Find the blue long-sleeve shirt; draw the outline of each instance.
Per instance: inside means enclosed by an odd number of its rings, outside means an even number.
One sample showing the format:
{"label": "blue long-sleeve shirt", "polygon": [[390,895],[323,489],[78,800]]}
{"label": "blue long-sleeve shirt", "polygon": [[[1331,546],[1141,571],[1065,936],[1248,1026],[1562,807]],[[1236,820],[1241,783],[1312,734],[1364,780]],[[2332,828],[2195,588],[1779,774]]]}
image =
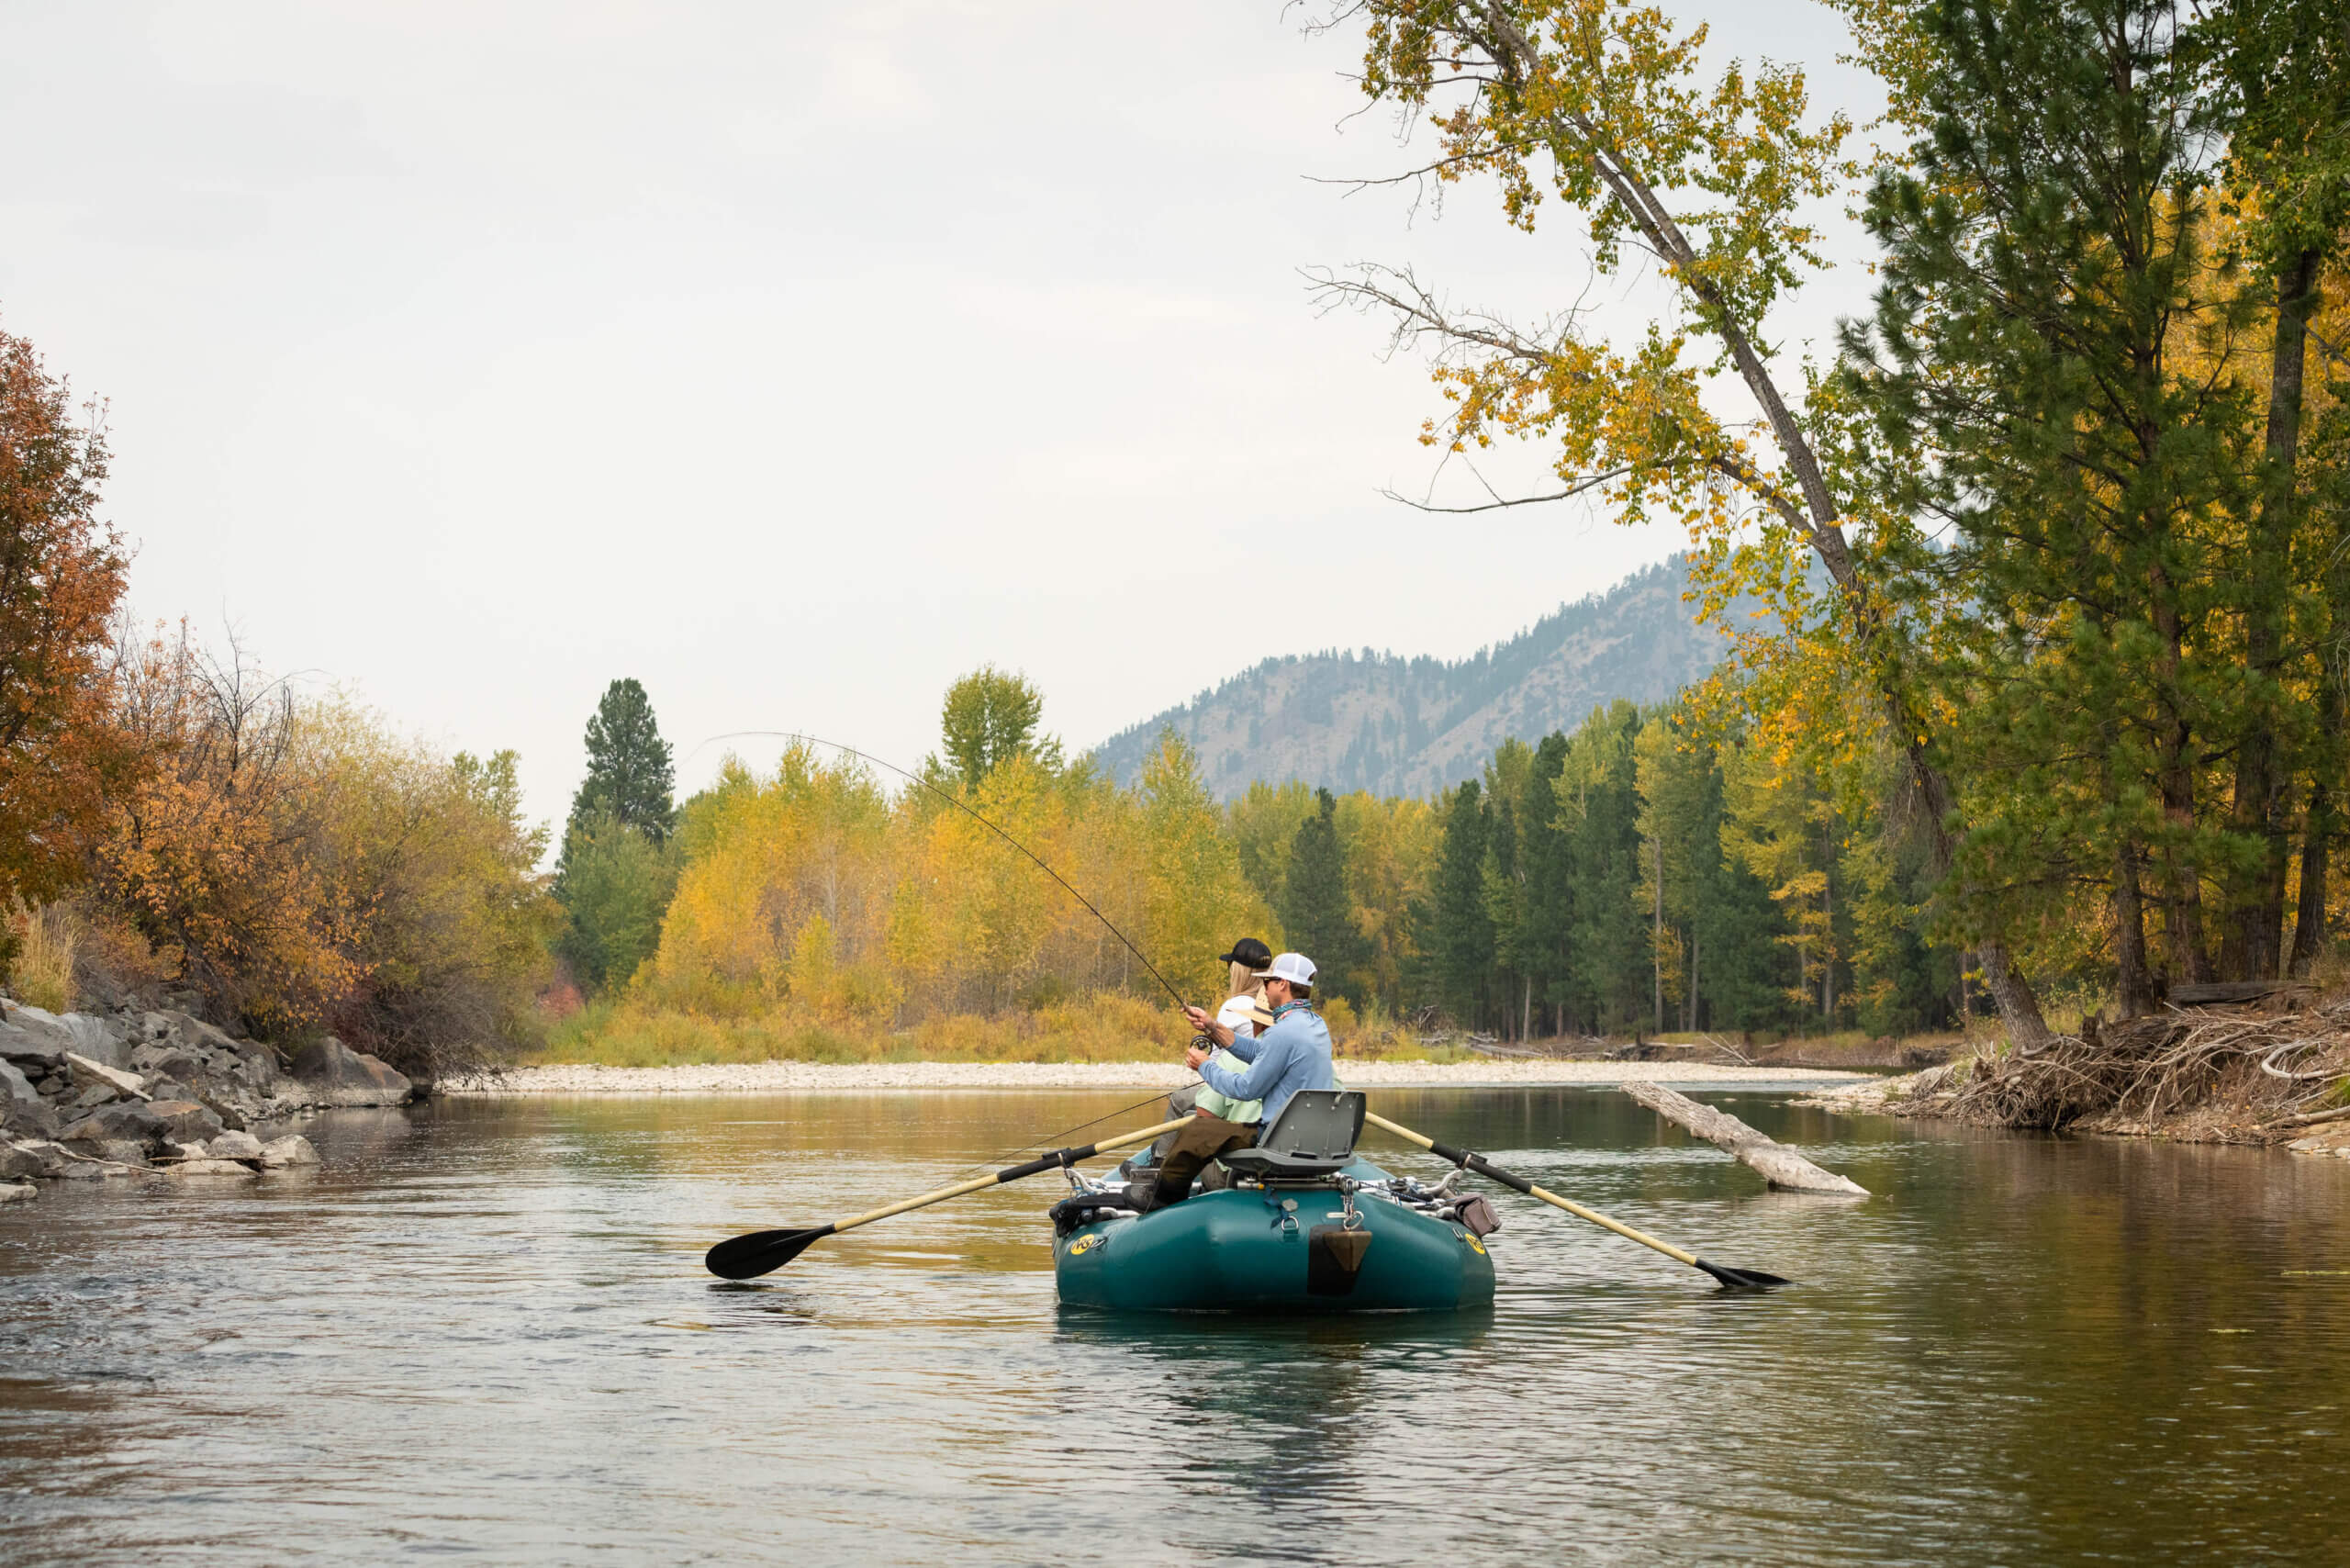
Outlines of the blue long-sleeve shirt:
{"label": "blue long-sleeve shirt", "polygon": [[1273,1025],[1253,1039],[1236,1036],[1229,1051],[1249,1064],[1246,1071],[1234,1071],[1210,1059],[1198,1070],[1203,1080],[1220,1093],[1237,1101],[1262,1100],[1263,1125],[1270,1129],[1292,1096],[1300,1090],[1328,1090],[1336,1087],[1330,1036],[1322,1020],[1308,1007],[1299,1006],[1284,1012]]}

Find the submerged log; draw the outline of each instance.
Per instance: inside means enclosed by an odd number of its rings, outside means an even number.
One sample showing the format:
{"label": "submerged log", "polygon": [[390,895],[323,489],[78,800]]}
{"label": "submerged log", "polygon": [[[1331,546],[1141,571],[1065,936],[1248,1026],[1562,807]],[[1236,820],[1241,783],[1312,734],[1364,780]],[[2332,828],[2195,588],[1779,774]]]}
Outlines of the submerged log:
{"label": "submerged log", "polygon": [[1868,1191],[1844,1177],[1821,1169],[1796,1151],[1780,1144],[1728,1114],[1702,1104],[1660,1084],[1628,1081],[1620,1086],[1625,1094],[1696,1136],[1712,1142],[1764,1176],[1772,1186],[1794,1191],[1865,1196]]}

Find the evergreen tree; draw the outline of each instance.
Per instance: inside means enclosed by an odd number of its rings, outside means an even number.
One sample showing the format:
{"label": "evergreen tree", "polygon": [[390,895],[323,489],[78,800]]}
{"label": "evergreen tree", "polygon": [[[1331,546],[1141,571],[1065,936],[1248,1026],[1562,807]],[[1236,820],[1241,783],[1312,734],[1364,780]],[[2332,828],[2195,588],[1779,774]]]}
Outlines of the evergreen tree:
{"label": "evergreen tree", "polygon": [[[2339,259],[2350,207],[2350,29],[2341,0],[2222,0],[2201,14],[2186,52],[2205,63],[2218,119],[2230,136],[2226,183],[2244,213],[2255,286],[2273,302],[2261,497],[2240,566],[2246,684],[2242,743],[2235,757],[2232,815],[2237,831],[2260,837],[2264,853],[2240,869],[2232,893],[2235,921],[2223,936],[2223,968],[2233,973],[2272,975],[2281,967],[2289,812],[2297,793],[2306,803],[2301,872],[2302,890],[2290,967],[2302,970],[2318,954],[2342,721],[2346,714],[2340,659],[2328,657],[2312,679],[2308,606],[2294,603],[2314,578],[2332,577],[2337,532],[2314,516],[2303,424],[2311,318],[2321,306],[2327,262]],[[2337,590],[2324,620],[2342,625],[2344,603]],[[2310,781],[2298,790],[2290,775],[2297,760]]]}
{"label": "evergreen tree", "polygon": [[566,913],[566,923],[554,946],[584,989],[592,992],[625,983],[657,946],[660,926],[676,883],[677,857],[666,847],[677,822],[671,747],[661,736],[649,699],[638,680],[623,678],[611,681],[586,729],[588,768],[572,805],[557,865],[553,894]]}
{"label": "evergreen tree", "polygon": [[1572,739],[1561,778],[1570,801],[1563,812],[1571,834],[1570,876],[1574,919],[1572,939],[1578,960],[1571,984],[1572,1004],[1588,1026],[1599,1030],[1632,1028],[1649,1015],[1653,970],[1649,929],[1639,898],[1641,838],[1633,745],[1641,723],[1638,710],[1620,700],[1587,722]]}
{"label": "evergreen tree", "polygon": [[1553,1011],[1552,1026],[1564,1032],[1563,1008],[1571,994],[1574,953],[1572,938],[1573,917],[1571,837],[1561,822],[1561,807],[1558,789],[1569,743],[1564,733],[1553,732],[1537,746],[1528,782],[1527,805],[1521,826],[1520,857],[1525,874],[1525,904],[1517,941],[1517,960],[1540,1002]]}
{"label": "evergreen tree", "polygon": [[1530,795],[1534,752],[1524,742],[1510,737],[1502,741],[1485,769],[1487,834],[1482,873],[1486,910],[1493,935],[1495,968],[1489,989],[1503,1036],[1518,1037],[1530,1031],[1533,996],[1526,945],[1528,931],[1528,890],[1522,852],[1522,826]]}
{"label": "evergreen tree", "polygon": [[567,835],[557,892],[569,918],[554,946],[583,989],[592,993],[627,982],[658,947],[662,922],[676,885],[678,856],[610,813],[600,812],[576,825]]}
{"label": "evergreen tree", "polygon": [[676,824],[672,748],[662,737],[648,697],[637,679],[624,678],[611,681],[586,729],[588,770],[574,800],[568,823],[576,828],[601,815],[644,834],[655,846],[665,842]]}
{"label": "evergreen tree", "polygon": [[1337,800],[1326,788],[1314,791],[1314,810],[1296,829],[1291,849],[1281,911],[1290,946],[1312,958],[1317,965],[1316,995],[1337,994],[1360,1001],[1371,952],[1357,925],[1348,888],[1346,864],[1337,827]]}
{"label": "evergreen tree", "polygon": [[1419,948],[1427,958],[1428,981],[1437,1000],[1464,1026],[1482,1027],[1495,953],[1485,894],[1486,820],[1483,792],[1477,779],[1460,784],[1445,802],[1438,862]]}
{"label": "evergreen tree", "polygon": [[[1872,192],[1867,219],[1886,250],[1874,322],[1847,335],[1847,385],[1886,443],[1868,467],[1888,509],[1945,521],[1949,548],[1915,551],[1916,606],[1948,630],[1928,710],[1966,714],[1949,753],[1975,782],[1953,905],[1964,925],[1994,932],[2054,917],[2083,886],[2102,890],[2125,1012],[2150,1006],[2161,974],[2211,979],[2213,935],[2237,923],[2204,910],[2207,885],[2242,891],[2277,865],[2256,811],[2233,831],[2211,813],[2206,758],[2244,756],[2245,652],[2233,632],[2267,575],[2246,567],[2241,520],[2256,514],[2258,459],[2249,390],[2211,358],[2252,327],[2252,300],[2210,248],[2210,138],[2199,85],[2178,54],[2177,10],[2165,0],[2057,0],[2020,7],[1989,0],[1952,0],[1920,11],[1919,41],[1932,57],[1930,129]],[[2152,947],[2147,906],[2163,917],[2162,952]]]}

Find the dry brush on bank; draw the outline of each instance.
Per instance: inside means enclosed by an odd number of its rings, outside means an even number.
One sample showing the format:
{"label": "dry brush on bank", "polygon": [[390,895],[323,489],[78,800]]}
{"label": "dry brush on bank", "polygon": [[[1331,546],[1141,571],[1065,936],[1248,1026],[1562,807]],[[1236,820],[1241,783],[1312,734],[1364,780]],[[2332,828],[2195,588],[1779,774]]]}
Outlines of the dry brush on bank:
{"label": "dry brush on bank", "polygon": [[2060,1035],[2039,1052],[1990,1051],[1878,1088],[1866,1095],[1875,1105],[1896,1114],[1950,1119],[1975,1126],[2026,1130],[2138,1133],[2196,1141],[2270,1142],[2288,1137],[2322,1118],[2350,1080],[2350,997],[2333,997],[2299,1006],[2259,1011],[2175,1007],[2162,1014],[2113,1024],[2088,1023],[2078,1034]]}

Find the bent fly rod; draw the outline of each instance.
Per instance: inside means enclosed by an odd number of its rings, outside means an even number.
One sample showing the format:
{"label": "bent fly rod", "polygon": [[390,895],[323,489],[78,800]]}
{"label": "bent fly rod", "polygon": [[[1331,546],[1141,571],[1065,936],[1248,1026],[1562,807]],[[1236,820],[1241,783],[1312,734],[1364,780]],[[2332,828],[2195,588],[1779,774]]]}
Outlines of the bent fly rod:
{"label": "bent fly rod", "polygon": [[[734,1282],[755,1278],[788,1263],[818,1238],[1053,1169],[1065,1169],[1097,1154],[1144,1143],[1187,1125],[1186,1117],[1081,1148],[1064,1148],[1034,1159],[868,1212],[811,1228],[767,1230],[737,1237],[713,1246],[705,1256],[705,1267],[712,1273]],[[711,736],[698,744],[688,757],[712,743],[746,738],[778,739],[823,746],[892,773],[924,790],[977,822],[1047,875],[1092,915],[1134,956],[1181,1007],[1188,1005],[1181,992],[1106,915],[1047,863],[966,801],[924,777],[846,745],[799,732],[742,731]],[[1139,1106],[1127,1106],[1052,1136],[1063,1137]]]}

